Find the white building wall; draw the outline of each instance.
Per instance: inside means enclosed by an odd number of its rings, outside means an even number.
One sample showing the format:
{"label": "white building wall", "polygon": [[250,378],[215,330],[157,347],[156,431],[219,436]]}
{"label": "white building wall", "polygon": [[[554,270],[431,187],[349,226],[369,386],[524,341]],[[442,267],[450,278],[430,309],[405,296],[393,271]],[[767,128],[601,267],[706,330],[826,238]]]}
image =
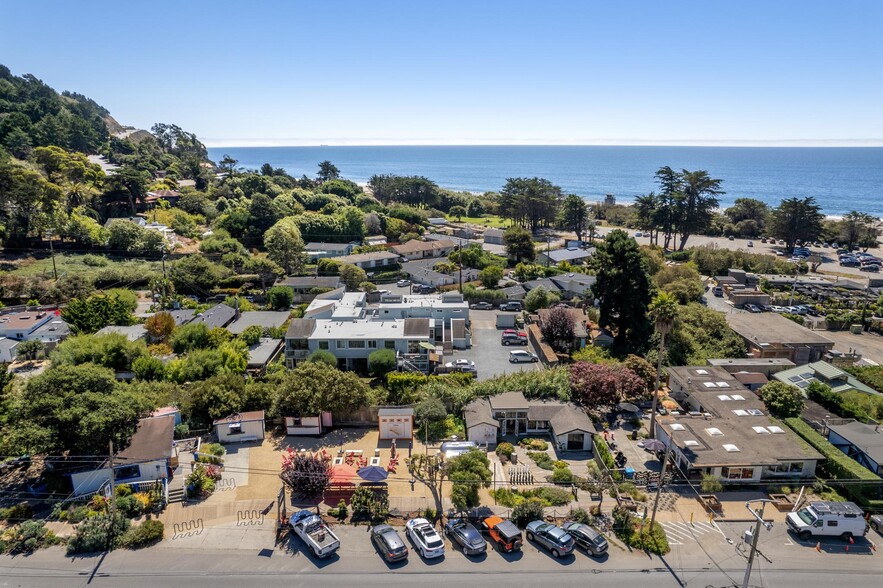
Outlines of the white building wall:
{"label": "white building wall", "polygon": [[216,432],[220,443],[233,443],[238,442],[244,439],[256,439],[260,440],[264,438],[264,420],[259,421],[244,421],[241,423],[242,427],[242,433],[230,435],[229,423],[223,423],[216,425]]}
{"label": "white building wall", "polygon": [[480,445],[496,445],[498,428],[488,424],[479,424],[468,429],[467,434],[467,439]]}

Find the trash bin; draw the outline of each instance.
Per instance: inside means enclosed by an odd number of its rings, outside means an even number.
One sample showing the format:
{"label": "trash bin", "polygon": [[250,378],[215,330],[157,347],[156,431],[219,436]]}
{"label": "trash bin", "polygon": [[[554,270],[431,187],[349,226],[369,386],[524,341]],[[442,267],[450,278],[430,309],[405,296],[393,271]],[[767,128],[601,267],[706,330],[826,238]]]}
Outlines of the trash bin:
{"label": "trash bin", "polygon": [[631,467],[627,467],[624,469],[625,477],[628,479],[633,479],[635,474],[635,470]]}

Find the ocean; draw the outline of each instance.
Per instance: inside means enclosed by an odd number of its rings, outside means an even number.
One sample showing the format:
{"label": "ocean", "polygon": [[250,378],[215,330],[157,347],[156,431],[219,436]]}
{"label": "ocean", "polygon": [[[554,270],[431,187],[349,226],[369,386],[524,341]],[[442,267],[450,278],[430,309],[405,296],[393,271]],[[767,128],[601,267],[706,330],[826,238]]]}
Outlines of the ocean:
{"label": "ocean", "polygon": [[210,158],[218,162],[226,153],[238,160],[240,166],[255,170],[265,163],[283,168],[293,176],[315,176],[319,161],[330,160],[339,168],[343,177],[365,183],[373,174],[422,175],[449,189],[475,192],[498,191],[509,177],[543,177],[562,187],[565,193],[575,193],[591,201],[601,200],[607,194],[614,194],[618,203],[630,203],[635,197],[657,189],[653,175],[660,166],[668,165],[675,169],[706,170],[714,177],[722,179],[726,194],[719,199],[723,209],[742,197],[756,198],[776,207],[782,198],[814,196],[826,215],[837,216],[856,209],[883,218],[883,147],[830,148],[798,147],[578,146],[319,146],[315,147],[234,147],[209,149]]}

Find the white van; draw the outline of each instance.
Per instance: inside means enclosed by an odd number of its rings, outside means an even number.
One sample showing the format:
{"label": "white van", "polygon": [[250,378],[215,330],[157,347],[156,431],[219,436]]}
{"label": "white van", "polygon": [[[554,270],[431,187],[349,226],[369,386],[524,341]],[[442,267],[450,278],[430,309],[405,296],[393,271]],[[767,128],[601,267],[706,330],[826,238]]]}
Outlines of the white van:
{"label": "white van", "polygon": [[803,541],[819,536],[838,536],[845,541],[849,541],[852,537],[865,535],[868,529],[862,510],[855,504],[851,502],[829,502],[812,502],[806,507],[795,512],[789,513],[786,518],[786,523],[789,529],[796,533]]}

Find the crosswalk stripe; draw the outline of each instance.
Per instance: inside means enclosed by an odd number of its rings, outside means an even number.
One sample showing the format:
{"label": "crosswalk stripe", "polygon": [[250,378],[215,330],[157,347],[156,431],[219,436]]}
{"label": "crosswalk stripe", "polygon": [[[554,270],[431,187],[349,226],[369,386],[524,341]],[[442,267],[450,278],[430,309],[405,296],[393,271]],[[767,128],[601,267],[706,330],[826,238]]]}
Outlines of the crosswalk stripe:
{"label": "crosswalk stripe", "polygon": [[693,540],[693,537],[686,532],[678,529],[673,529],[668,526],[664,526],[664,530],[665,530],[667,534],[671,534],[683,539],[689,540]]}

